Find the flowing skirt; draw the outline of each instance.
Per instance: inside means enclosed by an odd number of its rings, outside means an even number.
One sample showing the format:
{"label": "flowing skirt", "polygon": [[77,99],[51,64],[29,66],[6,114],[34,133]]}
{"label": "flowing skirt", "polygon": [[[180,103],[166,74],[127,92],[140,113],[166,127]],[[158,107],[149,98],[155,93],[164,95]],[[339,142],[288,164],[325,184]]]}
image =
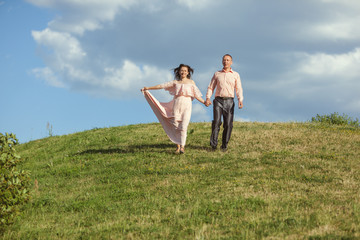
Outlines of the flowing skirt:
{"label": "flowing skirt", "polygon": [[173,143],[185,146],[186,142],[187,134],[187,128],[190,121],[192,108],[192,98],[185,96],[175,96],[173,100],[169,102],[165,103],[159,102],[149,91],[145,90],[143,93],[146,99],[162,126],[165,132]]}

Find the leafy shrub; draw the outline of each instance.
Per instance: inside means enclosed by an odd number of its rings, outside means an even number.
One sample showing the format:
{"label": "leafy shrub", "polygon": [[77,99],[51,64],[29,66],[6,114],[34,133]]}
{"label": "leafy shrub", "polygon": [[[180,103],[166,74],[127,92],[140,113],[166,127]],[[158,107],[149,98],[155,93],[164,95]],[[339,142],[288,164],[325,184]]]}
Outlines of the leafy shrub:
{"label": "leafy shrub", "polygon": [[316,117],[312,117],[311,122],[321,123],[339,125],[347,125],[355,127],[360,127],[360,123],[358,119],[355,120],[347,115],[346,114],[340,115],[336,112],[329,115],[321,115],[317,114]]}
{"label": "leafy shrub", "polygon": [[10,134],[6,133],[4,136],[1,132],[0,135],[0,233],[2,233],[7,225],[11,224],[19,214],[21,209],[22,205],[28,201],[30,195],[28,190],[29,182],[29,172],[17,169],[16,167],[21,160],[20,156],[16,152],[14,146],[18,144],[18,140],[14,134]]}

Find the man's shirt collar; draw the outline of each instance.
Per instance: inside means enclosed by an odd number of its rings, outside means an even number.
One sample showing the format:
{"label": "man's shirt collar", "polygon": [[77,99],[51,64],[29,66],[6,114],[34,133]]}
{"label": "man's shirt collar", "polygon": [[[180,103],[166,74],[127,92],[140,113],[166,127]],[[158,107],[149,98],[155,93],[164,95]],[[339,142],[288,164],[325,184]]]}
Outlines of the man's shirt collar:
{"label": "man's shirt collar", "polygon": [[[231,67],[230,69],[231,70],[227,71],[233,73],[233,71]],[[223,69],[222,68],[221,72],[225,72],[225,73],[227,72]]]}

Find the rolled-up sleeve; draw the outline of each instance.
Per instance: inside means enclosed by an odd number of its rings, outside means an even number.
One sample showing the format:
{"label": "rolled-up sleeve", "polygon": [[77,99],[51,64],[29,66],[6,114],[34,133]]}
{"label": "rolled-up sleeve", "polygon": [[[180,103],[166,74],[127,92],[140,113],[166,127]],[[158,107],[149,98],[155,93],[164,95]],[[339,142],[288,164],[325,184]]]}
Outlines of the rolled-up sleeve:
{"label": "rolled-up sleeve", "polygon": [[206,98],[209,98],[210,99],[213,93],[217,83],[216,80],[216,74],[214,74],[210,83],[208,86],[207,92],[206,94]]}
{"label": "rolled-up sleeve", "polygon": [[243,90],[241,82],[241,79],[239,74],[237,74],[235,82],[235,90],[238,100],[242,102],[243,100]]}

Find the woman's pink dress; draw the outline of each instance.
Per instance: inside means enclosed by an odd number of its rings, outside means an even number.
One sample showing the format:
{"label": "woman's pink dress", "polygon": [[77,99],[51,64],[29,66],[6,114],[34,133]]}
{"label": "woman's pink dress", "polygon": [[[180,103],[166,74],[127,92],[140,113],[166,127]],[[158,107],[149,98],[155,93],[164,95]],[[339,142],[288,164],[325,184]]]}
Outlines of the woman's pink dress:
{"label": "woman's pink dress", "polygon": [[165,103],[159,102],[151,93],[146,90],[143,92],[145,97],[158,119],[166,133],[172,142],[180,145],[185,146],[187,134],[187,128],[190,121],[192,109],[192,101],[195,97],[200,99],[202,95],[196,85],[190,83],[186,84],[182,84],[175,80],[160,85],[172,95],[175,95],[172,101]]}

